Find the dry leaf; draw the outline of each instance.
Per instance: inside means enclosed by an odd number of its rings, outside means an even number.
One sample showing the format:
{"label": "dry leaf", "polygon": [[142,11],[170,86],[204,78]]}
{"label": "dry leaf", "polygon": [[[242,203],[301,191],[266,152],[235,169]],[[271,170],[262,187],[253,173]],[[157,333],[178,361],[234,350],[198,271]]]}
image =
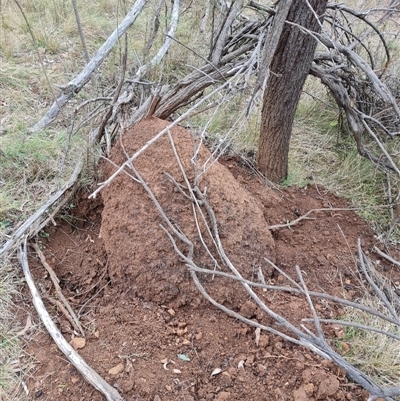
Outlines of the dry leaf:
{"label": "dry leaf", "polygon": [[116,375],[120,373],[124,370],[124,365],[122,362],[120,363],[109,370],[108,373],[112,375]]}
{"label": "dry leaf", "polygon": [[255,329],[255,342],[257,347],[258,347],[260,338],[261,329],[259,327]]}
{"label": "dry leaf", "polygon": [[70,345],[76,350],[80,349],[86,346],[86,342],[85,338],[79,337],[75,337],[70,341]]}

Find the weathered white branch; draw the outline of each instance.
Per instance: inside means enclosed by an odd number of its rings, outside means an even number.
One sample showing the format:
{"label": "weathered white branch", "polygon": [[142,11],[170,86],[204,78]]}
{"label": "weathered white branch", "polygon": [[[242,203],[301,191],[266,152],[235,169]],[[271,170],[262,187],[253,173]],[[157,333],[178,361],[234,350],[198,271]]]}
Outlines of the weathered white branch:
{"label": "weathered white branch", "polygon": [[149,66],[146,64],[139,68],[135,75],[135,79],[140,80],[148,70],[149,68],[159,64],[167,52],[173,40],[178,24],[179,16],[179,12],[180,0],[174,0],[173,5],[170,27],[166,36],[164,43],[157,53],[152,59]]}
{"label": "weathered white branch", "polygon": [[19,260],[23,270],[26,281],[32,295],[33,303],[42,322],[58,347],[63,353],[74,367],[79,371],[85,380],[105,396],[108,401],[123,401],[123,399],[113,386],[109,385],[96,371],[94,371],[72,347],[61,334],[52,320],[45,307],[33,280],[29,267],[27,256],[27,242],[25,238],[24,243],[20,245],[19,254]]}
{"label": "weathered white branch", "polygon": [[90,79],[92,75],[108,55],[118,40],[135,21],[138,16],[141,12],[147,0],[137,0],[130,11],[119,25],[99,49],[96,54],[85,67],[82,72],[66,85],[61,88],[61,92],[59,96],[47,112],[31,129],[32,132],[36,132],[45,128],[54,121],[62,107],[71,99],[73,95],[79,92],[82,88]]}
{"label": "weathered white branch", "polygon": [[74,185],[78,178],[82,170],[84,163],[84,157],[85,156],[81,155],[71,176],[67,183],[59,190],[47,200],[45,204],[42,206],[31,216],[13,233],[11,237],[0,249],[0,256],[1,256],[11,249],[14,246],[18,246],[20,241],[23,237],[31,228],[34,224],[38,222],[43,215],[45,213]]}

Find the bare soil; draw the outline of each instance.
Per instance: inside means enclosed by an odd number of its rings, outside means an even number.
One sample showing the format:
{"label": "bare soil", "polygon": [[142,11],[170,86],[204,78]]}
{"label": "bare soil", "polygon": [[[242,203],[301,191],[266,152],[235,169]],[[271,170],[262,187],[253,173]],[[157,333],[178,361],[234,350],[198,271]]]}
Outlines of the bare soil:
{"label": "bare soil", "polygon": [[[42,235],[39,242],[58,277],[64,294],[81,318],[86,330],[86,344],[77,351],[100,375],[119,390],[124,399],[160,401],[175,400],[294,400],[365,400],[369,395],[349,381],[338,367],[307,350],[268,333],[262,333],[257,345],[254,329],[228,316],[207,302],[196,289],[187,270],[160,226],[162,219],[143,188],[125,174],[120,174],[97,200],[89,200],[83,190],[57,220],[57,227],[49,227]],[[225,252],[245,278],[256,280],[259,267],[268,283],[287,285],[287,280],[265,261],[265,256],[297,280],[295,265],[299,266],[309,289],[353,299],[362,294],[356,259],[356,243],[358,238],[373,259],[372,247],[378,244],[373,232],[349,207],[347,201],[314,186],[303,188],[270,188],[238,157],[225,157],[208,169],[199,182],[202,191],[206,188],[209,201],[215,212]],[[168,216],[195,243],[195,255],[201,267],[213,268],[209,256],[202,248],[192,216],[192,205],[164,173],[168,173],[185,186],[168,139],[166,135],[135,161],[135,166],[151,188]],[[27,351],[35,358],[36,366],[27,384],[31,400],[103,400],[102,396],[84,381],[58,350],[45,330],[31,331]],[[218,277],[200,276],[202,283],[217,301],[244,316],[279,329],[277,325],[256,308],[239,284]],[[152,119],[144,121],[122,136],[109,157],[118,165],[167,125],[164,121]],[[32,256],[30,260],[31,269],[47,307],[67,340],[79,337],[63,314],[48,299],[56,297],[49,278],[38,259]],[[260,292],[267,305],[296,325],[311,314],[303,298],[286,293]],[[190,180],[194,177],[192,159],[194,146],[190,134],[181,127],[175,127],[171,133]],[[334,318],[342,314],[343,309],[319,299],[315,307],[321,317]],[[295,226],[270,230],[269,226],[292,221],[312,209],[331,209],[316,212]],[[399,280],[399,272],[384,260],[379,265],[394,282]],[[31,315],[34,323],[38,324],[38,317],[32,308],[25,311],[21,318]],[[209,157],[209,152],[203,147],[197,156],[202,163]],[[115,169],[109,163],[103,167],[103,176],[107,178]],[[325,330],[335,344],[340,342],[329,325]],[[200,229],[208,243],[206,228],[200,224]],[[24,301],[29,303],[29,293],[25,288]],[[178,246],[185,251],[185,246],[178,241]],[[211,375],[217,367],[221,373]]]}

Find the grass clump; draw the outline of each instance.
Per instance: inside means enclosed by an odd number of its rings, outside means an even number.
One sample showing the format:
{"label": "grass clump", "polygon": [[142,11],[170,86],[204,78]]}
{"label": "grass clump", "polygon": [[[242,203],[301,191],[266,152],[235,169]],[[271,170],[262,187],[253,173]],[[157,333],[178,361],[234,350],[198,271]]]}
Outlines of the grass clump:
{"label": "grass clump", "polygon": [[[360,329],[352,327],[346,327],[344,341],[350,346],[349,350],[344,355],[346,360],[367,374],[382,386],[399,386],[400,368],[400,345],[398,340],[389,337],[375,332]],[[363,311],[350,308],[346,308],[345,314],[341,319],[346,321],[369,326],[400,336],[400,329],[396,326]],[[368,296],[359,301],[366,306],[381,312],[386,313],[387,312],[381,302],[375,297]]]}

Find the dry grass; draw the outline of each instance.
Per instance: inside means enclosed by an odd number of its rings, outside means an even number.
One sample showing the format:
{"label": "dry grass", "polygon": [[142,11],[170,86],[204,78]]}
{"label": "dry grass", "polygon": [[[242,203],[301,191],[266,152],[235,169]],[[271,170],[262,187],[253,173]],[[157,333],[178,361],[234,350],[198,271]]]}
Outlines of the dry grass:
{"label": "dry grass", "polygon": [[[346,359],[374,379],[383,386],[399,386],[400,368],[400,346],[398,341],[378,333],[361,330],[356,328],[346,327],[344,340],[351,347],[344,355]],[[378,318],[359,310],[354,310],[350,308],[345,310],[345,314],[342,320],[370,326],[400,336],[400,329],[394,325],[383,321]],[[385,313],[385,309],[382,303],[378,301],[376,297],[367,296],[360,301],[366,306]]]}

